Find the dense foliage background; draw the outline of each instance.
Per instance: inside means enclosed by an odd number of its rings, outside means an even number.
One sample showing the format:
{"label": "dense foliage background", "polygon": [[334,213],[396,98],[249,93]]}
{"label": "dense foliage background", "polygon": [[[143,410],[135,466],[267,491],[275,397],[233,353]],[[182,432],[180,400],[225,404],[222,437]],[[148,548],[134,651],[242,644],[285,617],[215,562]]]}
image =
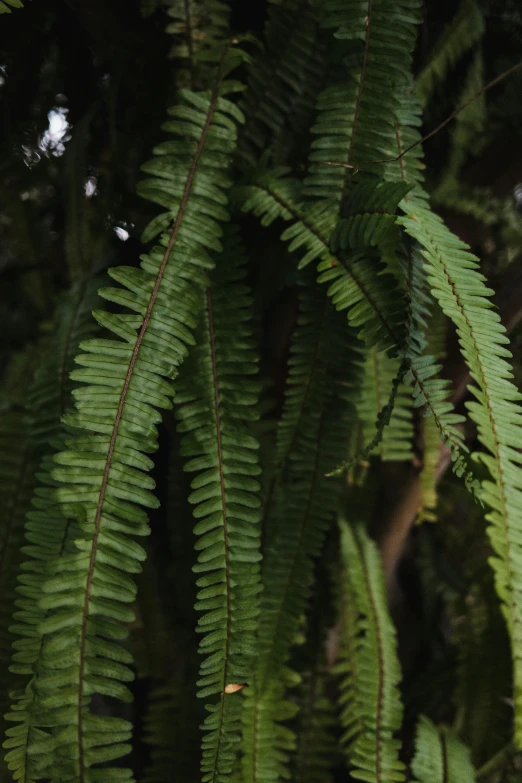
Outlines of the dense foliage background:
{"label": "dense foliage background", "polygon": [[[513,588],[489,564],[492,554],[483,505],[467,490],[496,469],[464,457],[460,477],[451,471],[451,449],[441,443],[437,426],[420,412],[424,399],[408,353],[422,332],[421,352],[436,355],[449,385],[443,395],[465,419],[451,421],[453,451],[491,449],[481,436],[481,417],[468,414],[471,359],[442,293],[431,298],[419,249],[434,252],[417,229],[415,207],[396,223],[404,197],[423,208],[425,187],[434,213],[475,253],[512,344],[514,384],[521,387],[522,250],[522,11],[517,0],[391,2],[160,0],[31,0],[5,0],[0,19],[0,97],[2,126],[0,168],[0,702],[9,755],[0,780],[109,781],[136,779],[147,783],[201,779],[201,724],[206,721],[203,780],[251,783],[407,780],[503,783],[522,781],[522,740],[520,600],[522,523],[511,528]],[[128,457],[136,475],[113,474],[117,509],[138,536],[146,523],[132,502],[150,507],[146,556],[115,543],[99,596],[124,608],[106,610],[131,632],[126,641],[102,624],[92,631],[91,687],[80,706],[96,716],[83,751],[78,749],[78,724],[65,713],[75,697],[75,640],[89,638],[84,627],[73,632],[62,615],[83,583],[75,572],[75,541],[88,530],[92,462],[51,463],[76,427],[102,434],[108,397],[85,401],[87,419],[60,423],[80,378],[69,379],[81,339],[101,339],[86,350],[103,359],[108,331],[140,329],[138,322],[109,320],[117,312],[146,313],[114,293],[106,302],[95,291],[113,284],[106,271],[120,265],[137,270],[156,233],[147,226],[178,194],[157,195],[162,167],[188,165],[202,108],[184,89],[211,101],[220,67],[247,89],[226,94],[246,115],[237,132],[236,110],[224,107],[216,145],[201,153],[205,173],[188,226],[217,264],[210,276],[216,294],[179,376],[173,417],[163,386],[144,386],[124,437],[145,439],[153,464]],[[261,537],[263,596],[258,621],[258,560],[232,564],[232,583],[241,592],[233,680],[199,681],[198,689],[220,694],[221,723],[197,696],[201,611],[220,613],[209,593],[197,601],[194,567],[201,549],[219,546],[216,539],[195,547],[193,503],[204,520],[217,513],[182,463],[200,459],[207,436],[190,434],[196,418],[213,406],[204,339],[223,351],[225,435],[218,452],[230,471],[237,538]],[[391,342],[365,311],[337,314],[312,269],[336,254],[354,264],[383,264],[384,276],[368,279],[394,319]],[[320,251],[313,243],[329,218],[316,210],[327,198],[335,199],[343,219],[372,215],[363,241],[351,224]],[[180,342],[193,342],[192,290],[175,281],[159,305],[182,312],[172,331]],[[515,522],[521,512],[520,421],[507,410],[509,469]],[[356,110],[363,131],[336,112],[336,93],[346,70],[359,86]],[[234,503],[255,509],[258,468],[245,453],[252,438],[260,442],[261,500],[257,533],[249,533]],[[158,326],[158,355],[148,343],[145,362],[173,363],[158,373],[172,380],[184,352],[162,336]],[[386,130],[380,116],[390,104],[410,153],[387,152]],[[380,84],[379,58],[405,77],[391,96]],[[176,136],[167,162],[142,168],[168,132]],[[235,228],[225,230],[222,256],[213,220],[225,203]],[[128,271],[118,280],[138,297],[153,287]],[[389,50],[376,54],[369,44],[372,33],[389,27]],[[54,509],[56,489],[82,483],[86,484]],[[190,262],[190,238],[185,266],[199,283],[209,270]],[[502,339],[480,359],[494,373]],[[309,209],[283,243],[279,236],[298,215],[291,205]],[[58,560],[52,546],[62,534],[57,515],[69,525]],[[510,392],[502,391],[493,405],[501,421]],[[91,373],[111,377],[111,366],[101,363]],[[168,107],[184,106],[165,128]],[[222,617],[207,619],[218,639]],[[248,667],[242,660],[256,653],[262,663]],[[316,264],[296,270],[306,252]],[[324,477],[345,461],[341,478]],[[116,567],[137,578],[137,598],[130,581]],[[199,522],[200,542],[213,527]],[[489,82],[512,68],[508,76],[484,91]],[[400,181],[398,192],[377,189]],[[91,309],[111,314],[94,321]],[[441,233],[440,248],[454,247]],[[15,638],[15,666],[8,673]]]}

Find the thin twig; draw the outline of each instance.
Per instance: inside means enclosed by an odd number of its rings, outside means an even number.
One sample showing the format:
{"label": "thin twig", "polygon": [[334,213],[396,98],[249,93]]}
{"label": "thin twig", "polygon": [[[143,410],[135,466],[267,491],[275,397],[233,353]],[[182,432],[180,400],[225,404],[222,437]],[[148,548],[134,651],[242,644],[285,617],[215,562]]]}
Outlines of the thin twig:
{"label": "thin twig", "polygon": [[[365,164],[367,166],[380,163],[390,163],[399,161],[409,152],[416,147],[437,134],[457,116],[480,96],[516,71],[522,68],[522,60],[489,82],[470,98],[458,107],[441,123],[434,129],[407,147],[395,157],[383,159],[373,160]],[[356,171],[363,168],[363,164],[352,164],[330,161],[313,161],[322,165],[347,168]]]}

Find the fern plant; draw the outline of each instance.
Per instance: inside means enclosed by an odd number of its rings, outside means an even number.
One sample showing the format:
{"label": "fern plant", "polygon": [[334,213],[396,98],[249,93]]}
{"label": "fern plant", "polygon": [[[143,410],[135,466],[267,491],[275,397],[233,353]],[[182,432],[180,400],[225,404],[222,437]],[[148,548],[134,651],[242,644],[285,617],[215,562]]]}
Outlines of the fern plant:
{"label": "fern plant", "polygon": [[[520,126],[508,84],[520,76],[516,55],[520,18],[508,0],[502,15],[474,0],[449,11],[428,0],[294,0],[243,5],[227,0],[157,0],[128,5],[124,20],[116,0],[62,8],[3,0],[0,33],[4,54],[0,87],[7,117],[0,197],[7,205],[0,223],[0,308],[7,341],[0,370],[0,674],[4,757],[0,781],[79,783],[170,780],[173,774],[210,783],[336,783],[341,780],[494,783],[517,774],[522,753],[522,437],[519,305],[513,306],[521,248],[520,213],[496,180],[478,181],[491,145]],[[462,217],[475,220],[471,247]],[[496,24],[509,38],[499,55]],[[89,64],[79,91],[78,62]]]}

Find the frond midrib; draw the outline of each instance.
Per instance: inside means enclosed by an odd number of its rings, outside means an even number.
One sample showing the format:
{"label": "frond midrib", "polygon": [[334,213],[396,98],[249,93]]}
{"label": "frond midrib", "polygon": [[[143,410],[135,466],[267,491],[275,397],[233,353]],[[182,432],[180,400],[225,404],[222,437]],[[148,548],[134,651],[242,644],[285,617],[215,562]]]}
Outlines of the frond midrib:
{"label": "frond midrib", "polygon": [[356,134],[366,73],[366,70],[371,33],[372,16],[373,6],[373,0],[368,0],[367,15],[365,20],[366,24],[365,40],[361,67],[359,84],[358,84],[355,108],[346,163],[347,167],[344,175],[340,201],[342,206],[345,195],[346,187],[348,182],[352,153]]}
{"label": "frond midrib", "polygon": [[354,537],[362,566],[368,595],[373,616],[373,626],[375,633],[377,643],[378,659],[378,689],[376,723],[376,783],[388,783],[382,780],[381,775],[381,742],[383,714],[384,688],[384,664],[383,645],[380,625],[367,562],[362,549],[357,534]]}
{"label": "frond midrib", "polygon": [[[318,426],[317,442],[319,445],[314,454],[314,463],[309,485],[309,489],[306,506],[301,522],[299,530],[299,534],[294,549],[292,562],[282,594],[279,606],[279,610],[273,626],[273,631],[270,644],[268,648],[270,657],[276,643],[278,636],[284,608],[286,608],[286,598],[291,588],[293,582],[295,569],[298,563],[301,553],[301,546],[307,530],[308,521],[311,513],[319,468],[321,445],[321,437],[323,432],[325,411],[323,409],[320,414]],[[260,684],[263,689],[266,678],[268,674],[267,668],[265,668],[263,680]],[[267,662],[270,660],[267,655]]]}
{"label": "frond midrib", "polygon": [[223,535],[225,547],[225,573],[227,614],[223,674],[223,690],[220,696],[220,716],[218,738],[215,750],[213,767],[211,780],[215,780],[218,769],[219,756],[224,726],[224,703],[225,699],[224,688],[227,684],[231,634],[231,595],[230,572],[230,556],[228,534],[228,517],[223,463],[221,413],[219,397],[219,382],[218,377],[211,289],[207,288],[206,296],[207,304],[207,319],[209,334],[213,387],[213,392],[216,426],[216,445],[218,457],[219,473],[223,522]]}

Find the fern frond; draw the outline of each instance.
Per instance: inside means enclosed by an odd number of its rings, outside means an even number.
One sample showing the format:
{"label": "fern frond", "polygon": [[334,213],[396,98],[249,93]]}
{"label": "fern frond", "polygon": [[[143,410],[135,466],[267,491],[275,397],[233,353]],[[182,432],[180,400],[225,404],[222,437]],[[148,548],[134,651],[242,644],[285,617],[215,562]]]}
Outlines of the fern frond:
{"label": "fern frond", "polygon": [[[90,319],[91,310],[99,301],[96,290],[100,280],[78,282],[61,300],[57,306],[52,337],[47,341],[34,380],[27,393],[25,419],[26,436],[23,446],[27,463],[40,463],[32,501],[30,492],[18,498],[24,504],[22,518],[27,513],[25,524],[25,537],[28,543],[20,551],[34,558],[28,563],[23,563],[15,602],[14,625],[9,629],[13,634],[23,637],[14,642],[12,673],[24,677],[24,684],[20,681],[15,703],[5,719],[20,724],[6,731],[6,760],[16,779],[28,783],[37,773],[38,764],[30,757],[29,746],[33,739],[42,740],[46,735],[35,726],[37,705],[34,677],[34,667],[43,646],[38,624],[45,616],[45,612],[39,606],[44,582],[48,578],[47,564],[63,552],[67,542],[68,524],[58,514],[52,497],[53,485],[50,474],[54,466],[51,456],[52,449],[63,447],[64,434],[60,418],[69,404],[72,385],[69,374],[80,341],[94,333],[96,326]],[[13,606],[5,603],[6,612],[11,612]]]}
{"label": "fern frond", "polygon": [[327,673],[316,668],[304,675],[302,690],[302,708],[297,736],[296,756],[294,762],[294,773],[292,778],[297,783],[328,783],[332,780],[331,771],[335,761],[336,751],[335,733],[336,721],[333,704],[326,694]]}
{"label": "fern frond", "polygon": [[477,270],[478,262],[465,245],[447,229],[440,218],[424,208],[416,205],[411,212],[399,220],[407,232],[419,242],[426,261],[426,268],[433,295],[438,301],[444,313],[455,323],[462,351],[475,385],[469,388],[476,400],[466,403],[471,419],[477,424],[479,441],[488,451],[476,455],[487,466],[493,481],[483,481],[481,497],[492,509],[486,517],[490,524],[488,532],[495,554],[491,561],[496,575],[496,585],[513,643],[515,696],[516,702],[516,740],[522,743],[522,647],[518,641],[522,636],[521,606],[522,590],[518,567],[519,553],[518,533],[522,528],[522,506],[518,499],[522,485],[521,456],[518,450],[522,445],[522,419],[518,402],[522,397],[510,380],[512,376],[508,359],[511,355],[506,346],[509,342],[499,316],[492,309],[488,296],[493,292],[485,286],[484,278]]}
{"label": "fern frond", "polygon": [[328,283],[328,292],[337,310],[346,310],[349,323],[358,329],[369,346],[376,345],[382,350],[395,350],[403,344],[406,313],[405,301],[396,281],[377,258],[368,259],[367,254],[358,251],[345,257],[331,254],[329,245],[336,218],[335,203],[326,201],[320,202],[308,209],[300,203],[299,187],[291,180],[281,179],[269,174],[261,177],[259,184],[239,189],[238,194],[244,211],[252,211],[266,226],[279,217],[287,221],[293,219],[294,224],[283,232],[282,239],[289,242],[288,250],[299,251],[302,257],[298,267],[303,268],[312,262],[317,262],[318,283]]}
{"label": "fern frond", "polygon": [[[332,332],[337,334],[341,323],[325,291],[317,291],[310,270],[303,270],[298,274],[299,294],[299,311],[288,364],[287,386],[282,414],[277,426],[276,443],[276,469],[281,470],[292,452],[306,418],[328,392],[333,377],[342,378],[344,374],[340,368],[336,373],[336,364],[341,346],[339,340],[332,340]],[[346,330],[346,345],[352,346],[352,356],[349,360],[350,365],[356,365],[362,358],[353,334]],[[355,385],[355,377],[349,380]]]}
{"label": "fern frond", "polygon": [[259,387],[248,309],[250,297],[242,281],[246,273],[240,269],[241,251],[235,236],[230,233],[206,297],[203,320],[195,348],[176,384],[178,430],[182,433],[181,454],[188,459],[184,469],[198,472],[191,484],[193,491],[189,499],[195,505],[196,533],[199,537],[196,547],[200,552],[195,570],[200,573],[197,609],[203,613],[197,629],[203,635],[199,651],[206,656],[200,667],[199,698],[217,697],[206,707],[210,714],[204,724],[202,773],[204,781],[226,781],[233,768],[240,726],[242,697],[238,691],[250,682],[260,586],[260,517],[258,444],[248,431],[247,423],[257,418],[257,398]]}
{"label": "fern frond", "polygon": [[412,187],[404,182],[382,182],[377,179],[371,178],[362,181],[352,187],[347,194],[342,207],[341,218],[337,223],[330,239],[330,246],[333,253],[354,249],[368,248],[378,246],[395,223],[395,213],[399,204]]}
{"label": "fern frond", "polygon": [[269,9],[264,38],[265,50],[254,62],[249,72],[248,89],[241,107],[246,119],[238,144],[238,155],[244,166],[253,166],[261,154],[270,149],[273,162],[277,165],[287,162],[285,153],[291,140],[309,126],[324,71],[323,58],[323,46],[319,35],[317,14],[308,2],[288,3]]}
{"label": "fern frond", "polygon": [[401,675],[397,654],[395,632],[388,611],[379,555],[376,547],[361,526],[353,527],[341,520],[341,553],[342,561],[340,593],[341,640],[340,653],[341,660],[336,669],[341,676],[341,720],[344,730],[342,742],[352,768],[350,775],[356,779],[385,783],[405,780],[404,766],[399,759],[400,742],[395,737],[401,725],[402,709],[398,686]]}
{"label": "fern frond", "polygon": [[[311,588],[314,561],[320,552],[326,531],[334,518],[342,485],[324,476],[344,457],[350,430],[350,386],[344,386],[359,375],[360,354],[340,316],[316,294],[313,302],[304,288],[301,314],[292,351],[292,370],[286,395],[283,423],[280,433],[281,455],[285,455],[284,480],[271,505],[266,539],[263,568],[264,591],[262,595],[258,632],[258,657],[254,686],[247,695],[244,716],[243,780],[267,783],[287,776],[290,753],[295,747],[295,734],[282,723],[295,713],[295,705],[287,698],[286,690],[300,679],[286,667]],[[321,350],[321,367],[310,377],[310,387],[296,394],[292,385],[310,363],[316,350]],[[320,318],[326,318],[328,344],[322,339],[314,341],[309,330],[312,323],[320,327]]]}
{"label": "fern frond", "polygon": [[4,716],[8,703],[8,693],[11,680],[8,669],[13,638],[9,631],[15,599],[15,584],[20,562],[20,550],[23,543],[24,519],[30,500],[34,479],[33,475],[35,458],[30,446],[27,419],[25,410],[13,406],[0,412],[0,587],[2,598],[0,610],[0,715]]}
{"label": "fern frond", "polygon": [[364,451],[355,459],[364,460],[373,454],[377,454],[385,461],[407,461],[411,459],[412,451],[413,428],[411,406],[411,392],[403,382],[406,371],[406,364],[390,357],[373,347],[368,353],[365,364],[363,381],[357,407],[358,417],[362,424],[363,441],[365,445]]}
{"label": "fern frond", "polygon": [[[405,201],[410,201],[418,198],[422,201],[426,201],[427,195],[422,186],[424,181],[424,170],[422,146],[420,145],[422,120],[420,103],[415,93],[415,85],[412,77],[408,77],[396,94],[396,117],[394,126],[395,138],[394,158],[400,156],[398,160],[391,160],[386,163],[384,174],[386,180],[408,182],[413,188],[405,197]],[[403,154],[407,148],[409,150],[407,154]]]}
{"label": "fern frond", "polygon": [[169,55],[185,65],[177,75],[177,82],[179,86],[194,89],[201,86],[201,82],[205,83],[208,73],[204,68],[202,55],[207,53],[226,39],[229,33],[229,21],[230,9],[227,2],[222,0],[167,0],[167,14],[172,20],[166,28],[166,32],[174,37],[174,44]]}
{"label": "fern frond", "polygon": [[475,773],[471,762],[469,750],[451,731],[443,728],[438,730],[427,717],[421,715],[417,728],[415,756],[412,762],[412,770],[416,779],[416,783],[475,783]]}
{"label": "fern frond", "polygon": [[117,643],[127,635],[125,626],[135,616],[128,604],[135,599],[135,585],[129,574],[139,573],[146,552],[132,538],[148,532],[147,515],[143,508],[157,507],[152,478],[148,474],[153,464],[147,454],[157,449],[157,425],[162,417],[158,410],[171,408],[172,387],[167,379],[172,378],[194,339],[191,333],[212,263],[206,248],[221,249],[219,221],[223,218],[227,181],[224,171],[235,146],[237,109],[225,95],[238,87],[224,78],[239,56],[225,48],[212,92],[185,93],[168,126],[176,140],[161,145],[158,178],[141,183],[140,192],[169,210],[151,223],[144,236],[151,237],[170,225],[170,234],[160,236],[159,245],[142,258],[141,269],[120,267],[110,270],[110,276],[123,285],[103,290],[101,295],[132,312],[128,313],[97,313],[98,321],[118,338],[83,341],[73,379],[88,385],[75,391],[76,413],[65,417],[66,423],[80,432],[68,442],[68,450],[56,455],[53,479],[59,485],[52,495],[81,531],[74,543],[75,551],[50,563],[54,576],[45,582],[39,607],[48,614],[39,627],[45,638],[40,657],[44,673],[38,677],[38,690],[47,726],[54,728],[51,752],[60,781],[93,782],[110,779],[131,780],[131,772],[118,767],[100,768],[93,766],[128,753],[129,724],[116,718],[94,715],[89,708],[93,693],[106,695],[126,701],[132,698],[126,684],[132,679],[127,651]]}
{"label": "fern frond", "polygon": [[447,26],[434,48],[427,63],[417,78],[417,94],[423,104],[427,103],[436,87],[444,81],[448,73],[461,57],[475,45],[482,38],[485,27],[484,15],[479,3],[474,0],[462,0],[454,18]]}
{"label": "fern frond", "polygon": [[[416,38],[416,24],[419,20],[417,0],[402,0],[396,3],[389,0],[343,0],[336,2],[327,0],[321,3],[321,22],[326,27],[335,29],[334,35],[345,43],[349,66],[346,76],[342,68],[339,82],[328,86],[319,97],[317,106],[318,118],[311,130],[316,138],[312,144],[306,188],[307,194],[318,198],[326,198],[341,203],[348,189],[349,169],[324,165],[325,161],[343,163],[355,169],[363,164],[370,171],[381,175],[384,166],[374,161],[393,157],[395,146],[395,94],[409,73],[411,57]],[[390,39],[396,41],[397,45],[389,46]]]}
{"label": "fern frond", "polygon": [[[438,477],[438,471],[441,455],[441,433],[437,422],[433,415],[423,418],[421,431],[422,439],[422,468],[419,476],[421,491],[421,503],[418,515],[418,521],[436,521],[436,510],[438,499],[437,487]],[[428,320],[428,332],[426,352],[430,355],[436,355],[442,359],[445,357],[446,317],[438,308]]]}
{"label": "fern frond", "polygon": [[[448,607],[453,619],[455,641],[458,649],[458,661],[456,698],[457,714],[455,725],[460,737],[469,745],[474,763],[484,763],[510,738],[511,720],[510,707],[506,704],[504,695],[510,691],[510,660],[509,640],[498,606],[492,604],[488,576],[482,581],[477,581],[469,590],[463,601],[455,601]],[[477,679],[481,680],[481,688],[476,687]]]}

